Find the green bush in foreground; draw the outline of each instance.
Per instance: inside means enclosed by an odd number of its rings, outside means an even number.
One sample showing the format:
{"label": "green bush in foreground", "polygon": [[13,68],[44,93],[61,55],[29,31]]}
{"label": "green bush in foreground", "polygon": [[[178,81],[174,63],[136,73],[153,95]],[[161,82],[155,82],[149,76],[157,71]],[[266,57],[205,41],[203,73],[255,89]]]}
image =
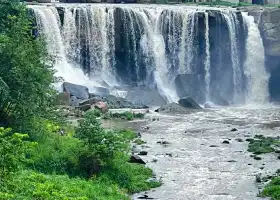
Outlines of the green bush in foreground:
{"label": "green bush in foreground", "polygon": [[280,177],[275,177],[277,178],[273,178],[271,182],[267,185],[266,186],[261,194],[262,197],[271,197],[272,199],[273,200],[280,200]]}
{"label": "green bush in foreground", "polygon": [[128,196],[119,188],[117,184],[108,184],[108,183],[93,179],[94,180],[86,180],[79,178],[70,178],[66,175],[47,175],[33,171],[23,171],[16,174],[11,182],[6,187],[4,191],[2,187],[2,193],[0,192],[0,200],[9,199],[36,199],[46,200],[50,199],[57,200],[120,200],[129,200]]}
{"label": "green bush in foreground", "polygon": [[29,161],[26,157],[26,153],[37,143],[32,143],[25,140],[29,137],[28,136],[27,134],[15,133],[10,129],[5,129],[1,127],[0,128],[0,187],[2,187],[6,184],[10,177],[12,173],[16,172],[18,170],[22,167],[24,162],[25,163]]}

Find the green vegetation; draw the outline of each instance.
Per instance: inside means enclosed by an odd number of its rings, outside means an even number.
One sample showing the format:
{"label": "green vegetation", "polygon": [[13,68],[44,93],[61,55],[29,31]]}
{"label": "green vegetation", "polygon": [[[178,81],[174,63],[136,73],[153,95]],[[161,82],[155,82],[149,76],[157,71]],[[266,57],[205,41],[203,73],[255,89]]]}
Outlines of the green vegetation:
{"label": "green vegetation", "polygon": [[[149,189],[161,185],[156,181],[148,181],[152,176],[152,171],[144,166],[127,162],[129,158],[130,144],[137,136],[134,132],[127,130],[107,130],[103,128],[97,118],[103,117],[99,110],[95,110],[85,113],[84,118],[80,120],[77,127],[73,127],[64,120],[54,102],[56,94],[51,85],[56,81],[52,64],[52,59],[48,55],[40,38],[36,38],[31,35],[32,31],[31,22],[26,7],[15,0],[3,0],[0,5],[0,105],[0,199],[7,200],[17,199],[64,200],[103,200],[130,199],[128,195],[137,192]],[[128,120],[136,118],[141,118],[145,115],[126,112],[117,116],[110,113],[110,118],[123,117]]]}
{"label": "green vegetation", "polygon": [[280,200],[280,177],[277,177],[273,178],[269,184],[265,187],[261,194],[262,197],[271,197],[272,200]]}
{"label": "green vegetation", "polygon": [[280,143],[280,141],[274,138],[270,137],[265,137],[261,135],[256,135],[254,139],[250,139],[249,142],[248,151],[250,152],[254,152],[252,153],[257,155],[261,154],[270,153],[275,151],[274,147],[279,145]]}
{"label": "green vegetation", "polygon": [[104,115],[103,118],[104,119],[123,119],[131,121],[131,120],[138,119],[143,119],[145,115],[144,113],[137,113],[128,111],[124,111],[126,112],[114,113],[110,112]]}
{"label": "green vegetation", "polygon": [[141,145],[146,143],[146,142],[139,138],[138,138],[134,140],[133,143],[138,144],[136,145]]}

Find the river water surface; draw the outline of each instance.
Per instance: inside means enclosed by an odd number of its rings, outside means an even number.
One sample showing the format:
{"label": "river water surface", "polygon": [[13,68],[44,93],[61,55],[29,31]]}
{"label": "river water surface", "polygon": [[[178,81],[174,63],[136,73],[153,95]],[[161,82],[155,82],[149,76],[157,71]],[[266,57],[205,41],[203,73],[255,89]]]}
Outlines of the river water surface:
{"label": "river water surface", "polygon": [[[146,193],[150,198],[162,200],[258,200],[257,194],[259,193],[260,187],[255,182],[255,175],[275,172],[280,167],[280,161],[274,153],[265,155],[261,155],[262,160],[258,161],[253,159],[247,151],[248,144],[245,140],[259,134],[267,136],[279,136],[280,122],[280,108],[271,106],[264,107],[250,106],[245,107],[238,107],[210,109],[183,115],[151,113],[147,117],[160,119],[159,120],[151,121],[147,125],[150,129],[141,131],[143,140],[147,141],[143,148],[149,152],[147,156],[142,157],[147,163],[148,167],[152,168],[159,179],[163,182],[162,186]],[[170,143],[169,145],[158,144],[157,141],[166,141]],[[136,194],[132,199],[136,199],[143,194]],[[223,144],[223,140],[228,140],[230,144]],[[237,128],[239,131],[231,131],[232,128]]]}

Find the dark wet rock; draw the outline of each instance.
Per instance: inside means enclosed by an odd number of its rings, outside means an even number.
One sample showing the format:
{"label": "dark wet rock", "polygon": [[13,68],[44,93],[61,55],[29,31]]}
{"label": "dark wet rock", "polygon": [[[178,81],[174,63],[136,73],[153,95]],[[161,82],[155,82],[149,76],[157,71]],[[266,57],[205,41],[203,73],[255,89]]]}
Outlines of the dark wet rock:
{"label": "dark wet rock", "polygon": [[156,88],[152,89],[153,88],[136,87],[138,88],[133,88],[128,90],[126,97],[126,101],[127,100],[135,104],[140,105],[157,106],[161,106],[166,104],[167,103],[166,99],[161,96]]}
{"label": "dark wet rock", "polygon": [[131,163],[146,164],[138,155],[132,155],[130,158],[129,162]]}
{"label": "dark wet rock", "polygon": [[280,150],[278,148],[277,150],[276,148],[275,153],[280,153]]}
{"label": "dark wet rock", "polygon": [[152,162],[154,162],[154,163],[158,161],[158,160],[154,158],[153,160],[152,158]]}
{"label": "dark wet rock", "polygon": [[256,160],[261,160],[262,158],[258,156],[255,155],[253,158]]}
{"label": "dark wet rock", "polygon": [[249,166],[253,164],[249,163],[248,166],[249,164]]}
{"label": "dark wet rock", "polygon": [[82,101],[75,96],[71,96],[70,99],[70,106],[77,107],[79,106],[79,102]]}
{"label": "dark wet rock", "polygon": [[125,99],[120,97],[116,97],[112,95],[109,95],[105,97],[104,96],[103,101],[105,101],[106,102],[110,109],[117,109],[124,108],[139,109],[143,109],[148,108],[148,106],[140,104],[139,105],[134,104],[131,102]]}
{"label": "dark wet rock", "polygon": [[204,76],[199,74],[180,74],[175,78],[175,82],[176,90],[180,98],[184,97],[189,96],[193,97],[194,100],[200,103],[206,102],[205,101],[205,97],[204,80]]}
{"label": "dark wet rock", "polygon": [[167,141],[159,141],[156,143],[166,145],[171,144]]}
{"label": "dark wet rock", "polygon": [[139,199],[154,199],[154,198],[147,196],[149,195],[144,194],[143,196],[136,197]]}
{"label": "dark wet rock", "polygon": [[150,129],[149,126],[146,126],[142,127],[142,130],[149,130]]}
{"label": "dark wet rock", "polygon": [[265,169],[263,168],[265,167],[260,167],[261,170]]}
{"label": "dark wet rock", "polygon": [[84,86],[71,83],[67,82],[62,83],[63,91],[68,93],[72,96],[78,97],[77,98],[82,100],[90,98],[89,97],[89,92],[88,88]]}
{"label": "dark wet rock", "polygon": [[280,159],[280,156],[276,157],[279,159]]}
{"label": "dark wet rock", "polygon": [[239,131],[235,128],[232,128],[231,131],[232,132],[234,132]]}
{"label": "dark wet rock", "polygon": [[141,156],[148,155],[148,152],[146,151],[140,151],[138,155],[143,155]]}
{"label": "dark wet rock", "polygon": [[255,177],[255,181],[258,183],[261,183],[262,181],[261,175],[259,174],[258,173]]}
{"label": "dark wet rock", "polygon": [[255,139],[249,138],[248,138],[244,141],[250,142],[254,140]]}
{"label": "dark wet rock", "polygon": [[214,147],[218,147],[218,145],[212,145],[208,146],[213,148]]}
{"label": "dark wet rock", "polygon": [[233,163],[238,162],[234,160],[230,160],[226,162]]}
{"label": "dark wet rock", "polygon": [[79,106],[78,109],[85,112],[86,111],[91,109],[91,105],[89,104],[84,104],[86,105]]}
{"label": "dark wet rock", "polygon": [[224,144],[229,144],[231,143],[227,140],[225,140],[221,143]]}
{"label": "dark wet rock", "polygon": [[173,156],[172,153],[166,153],[167,156],[172,157]]}
{"label": "dark wet rock", "polygon": [[182,98],[178,101],[179,105],[180,105],[185,108],[196,109],[203,109],[198,105],[199,104],[195,102],[194,99],[193,99],[190,97],[186,97]]}
{"label": "dark wet rock", "polygon": [[239,138],[237,138],[236,141],[239,142],[244,142],[243,139]]}
{"label": "dark wet rock", "polygon": [[174,103],[170,103],[160,107],[161,108],[156,109],[155,112],[170,113],[183,113],[185,114],[190,113],[194,111],[194,109],[188,109],[178,104],[173,102]]}
{"label": "dark wet rock", "polygon": [[142,136],[140,132],[138,132],[137,135],[137,137],[141,138]]}

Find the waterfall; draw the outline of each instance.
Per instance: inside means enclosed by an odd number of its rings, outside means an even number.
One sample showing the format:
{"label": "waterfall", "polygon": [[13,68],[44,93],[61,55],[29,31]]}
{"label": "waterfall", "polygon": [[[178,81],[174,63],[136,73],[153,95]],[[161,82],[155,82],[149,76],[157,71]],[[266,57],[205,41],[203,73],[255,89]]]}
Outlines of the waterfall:
{"label": "waterfall", "polygon": [[59,74],[67,81],[88,86],[88,87],[99,86],[101,82],[110,88],[116,85],[123,88],[134,87],[156,88],[160,94],[170,102],[175,101],[184,96],[192,96],[199,104],[210,100],[214,103],[224,105],[228,103],[237,104],[243,103],[246,96],[246,102],[259,101],[264,101],[268,98],[267,85],[267,74],[265,73],[263,47],[258,29],[250,17],[233,9],[221,9],[184,6],[101,4],[59,4],[53,6],[37,5],[28,7],[34,10],[39,32],[46,40],[49,53],[57,57],[55,67]]}
{"label": "waterfall", "polygon": [[[79,68],[76,68],[70,64],[67,60],[66,51],[64,44],[64,42],[62,38],[60,29],[61,29],[60,19],[56,8],[52,7],[32,6],[36,19],[38,26],[39,31],[42,33],[47,45],[48,52],[53,58],[55,62],[54,66],[56,71],[56,75],[63,78],[66,81],[78,84],[87,85],[90,89],[91,85],[91,82],[88,77],[84,75],[83,71]],[[59,88],[59,86],[56,87]]]}
{"label": "waterfall", "polygon": [[210,68],[210,50],[209,33],[209,15],[206,11],[205,16],[205,34],[206,50],[205,49],[206,53],[205,66],[205,74],[206,92],[206,101],[209,101],[210,96],[210,83],[211,79]]}
{"label": "waterfall", "polygon": [[265,69],[265,62],[264,49],[261,37],[260,38],[260,33],[257,26],[254,22],[254,18],[252,16],[248,16],[247,13],[241,13],[246,22],[248,26],[248,36],[246,46],[247,58],[245,64],[245,74],[248,80],[248,91],[246,101],[246,103],[252,103],[263,104],[268,102],[269,97],[268,86],[268,82],[269,76]]}

